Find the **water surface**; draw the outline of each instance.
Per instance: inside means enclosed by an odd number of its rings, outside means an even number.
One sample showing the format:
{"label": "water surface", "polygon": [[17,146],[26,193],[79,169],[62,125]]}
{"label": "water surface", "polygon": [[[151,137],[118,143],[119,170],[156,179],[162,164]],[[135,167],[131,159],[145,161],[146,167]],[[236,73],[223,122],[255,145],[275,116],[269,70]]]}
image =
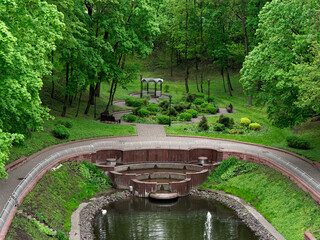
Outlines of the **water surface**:
{"label": "water surface", "polygon": [[172,240],[196,240],[205,239],[228,240],[254,240],[259,239],[254,234],[236,215],[234,211],[214,201],[189,196],[189,197],[180,198],[175,202],[171,202],[164,204],[158,202],[154,202],[141,198],[132,198],[125,200],[112,203],[106,206],[107,214],[98,213],[94,220],[94,232],[96,239],[102,240],[106,239],[119,240]]}

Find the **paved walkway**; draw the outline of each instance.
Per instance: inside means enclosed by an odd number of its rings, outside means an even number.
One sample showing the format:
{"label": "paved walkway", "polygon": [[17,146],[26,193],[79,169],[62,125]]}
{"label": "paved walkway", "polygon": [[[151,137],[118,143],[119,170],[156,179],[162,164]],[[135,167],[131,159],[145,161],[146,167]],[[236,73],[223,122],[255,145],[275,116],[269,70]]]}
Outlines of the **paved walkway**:
{"label": "paved walkway", "polygon": [[232,142],[223,140],[186,137],[174,137],[166,136],[163,126],[159,125],[143,124],[137,124],[137,128],[138,136],[117,137],[101,139],[94,139],[77,142],[72,142],[67,145],[57,146],[29,159],[27,163],[10,172],[8,179],[0,179],[0,210],[2,210],[18,184],[37,164],[46,159],[53,154],[59,152],[61,157],[65,157],[88,152],[88,146],[91,146],[92,152],[101,149],[111,149],[130,150],[148,148],[184,149],[201,147],[212,148],[220,150],[238,151],[260,156],[268,159],[276,163],[285,168],[297,176],[310,186],[317,192],[320,193],[320,171],[316,169],[313,165],[305,161],[300,158],[275,149],[238,142]]}

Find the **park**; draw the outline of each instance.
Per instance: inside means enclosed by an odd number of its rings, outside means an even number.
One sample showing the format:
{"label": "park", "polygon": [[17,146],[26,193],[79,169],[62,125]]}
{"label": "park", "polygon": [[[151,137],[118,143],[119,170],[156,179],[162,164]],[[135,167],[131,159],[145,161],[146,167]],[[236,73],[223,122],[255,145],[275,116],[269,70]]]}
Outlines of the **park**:
{"label": "park", "polygon": [[315,240],[320,238],[320,36],[319,30],[320,6],[317,0],[302,2],[298,0],[242,0],[148,1],[142,0],[94,1],[23,1],[12,0],[0,3],[0,192],[0,239],[61,239],[262,239]]}

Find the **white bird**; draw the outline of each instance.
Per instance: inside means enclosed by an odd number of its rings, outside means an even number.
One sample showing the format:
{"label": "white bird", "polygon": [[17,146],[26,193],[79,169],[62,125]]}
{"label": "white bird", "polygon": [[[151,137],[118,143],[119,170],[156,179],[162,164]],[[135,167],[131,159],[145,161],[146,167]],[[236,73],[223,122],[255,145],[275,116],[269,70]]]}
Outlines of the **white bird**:
{"label": "white bird", "polygon": [[103,215],[106,215],[107,214],[107,210],[103,209],[101,210]]}

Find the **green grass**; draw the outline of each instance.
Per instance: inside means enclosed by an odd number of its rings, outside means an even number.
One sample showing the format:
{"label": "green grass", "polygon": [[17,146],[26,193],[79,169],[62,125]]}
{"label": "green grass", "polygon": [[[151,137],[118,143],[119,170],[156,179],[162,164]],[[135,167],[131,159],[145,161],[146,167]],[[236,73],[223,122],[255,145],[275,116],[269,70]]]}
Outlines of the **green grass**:
{"label": "green grass", "polygon": [[[71,223],[71,215],[73,211],[77,209],[82,200],[87,199],[98,192],[106,189],[109,187],[108,182],[109,181],[101,171],[94,173],[95,170],[90,170],[85,163],[69,163],[64,163],[62,167],[55,171],[50,171],[41,179],[33,190],[27,196],[19,208],[21,210],[26,214],[31,215],[39,220],[44,219],[45,223],[54,229],[67,233],[70,231]],[[43,237],[40,232],[28,223],[26,226],[26,218],[19,213],[14,219],[7,235],[7,239],[18,239],[14,237],[19,233],[26,237],[22,239],[49,239]],[[40,215],[42,219],[38,219]]]}
{"label": "green grass", "polygon": [[[211,188],[224,191],[238,196],[249,202],[276,228],[286,239],[291,240],[303,239],[303,235],[305,231],[313,231],[320,228],[320,214],[319,207],[310,195],[301,190],[297,185],[279,172],[265,166],[249,163],[243,163],[257,166],[247,173],[239,173],[238,169],[234,169],[235,174],[224,179],[224,181],[216,181],[217,177],[213,176],[217,173],[213,172],[208,178],[208,182],[203,185],[203,187]],[[229,166],[221,171],[217,169],[218,175],[228,172]]]}
{"label": "green grass", "polygon": [[[55,120],[49,120],[45,122],[43,131],[37,132],[32,133],[31,137],[27,139],[21,144],[15,146],[11,149],[10,154],[10,162],[24,156],[29,156],[43,149],[54,145],[77,140],[89,138],[128,135],[136,134],[136,130],[135,126],[128,125],[108,124],[101,123],[97,121],[91,119],[79,118],[68,118],[56,117]],[[59,120],[67,120],[71,122],[73,126],[69,129],[70,133],[70,137],[67,139],[61,140],[54,137],[51,133],[55,125]]]}

